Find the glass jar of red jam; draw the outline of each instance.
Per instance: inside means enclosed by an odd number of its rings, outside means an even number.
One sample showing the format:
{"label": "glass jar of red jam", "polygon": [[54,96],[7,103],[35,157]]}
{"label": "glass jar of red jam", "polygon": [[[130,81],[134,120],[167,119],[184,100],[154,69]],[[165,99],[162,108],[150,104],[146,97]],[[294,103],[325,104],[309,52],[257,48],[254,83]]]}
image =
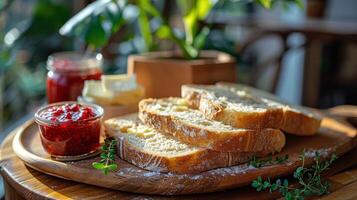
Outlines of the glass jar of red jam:
{"label": "glass jar of red jam", "polygon": [[74,102],[61,102],[57,103],[51,104],[38,110],[35,114],[35,120],[39,126],[41,142],[45,150],[54,157],[58,156],[74,156],[89,153],[95,151],[100,145],[101,119],[103,115],[103,110],[100,106],[93,104],[81,104]]}
{"label": "glass jar of red jam", "polygon": [[47,67],[49,71],[47,78],[47,92],[48,102],[51,103],[65,101],[76,101],[77,97],[81,95],[85,80],[100,80],[102,73],[101,66],[102,68],[102,58],[101,54],[84,54],[72,52],[61,52],[50,55],[47,62]]}

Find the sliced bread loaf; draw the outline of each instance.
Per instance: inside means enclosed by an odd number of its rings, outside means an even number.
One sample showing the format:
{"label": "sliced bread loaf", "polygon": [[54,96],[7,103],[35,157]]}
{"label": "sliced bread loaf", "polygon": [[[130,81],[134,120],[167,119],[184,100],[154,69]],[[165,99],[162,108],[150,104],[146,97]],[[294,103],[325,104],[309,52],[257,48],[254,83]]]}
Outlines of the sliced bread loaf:
{"label": "sliced bread loaf", "polygon": [[320,126],[321,118],[320,116],[305,108],[288,104],[284,102],[277,97],[273,95],[263,91],[242,85],[236,84],[228,84],[222,83],[216,86],[210,85],[186,85],[182,86],[182,95],[188,102],[191,106],[197,108],[203,112],[207,118],[217,120],[235,127],[259,129],[260,128],[278,128],[289,133],[299,135],[312,135],[316,133]]}
{"label": "sliced bread loaf", "polygon": [[171,134],[181,141],[189,144],[218,151],[229,152],[248,152],[273,153],[281,150],[285,144],[285,137],[283,133],[276,129],[264,129],[258,130],[235,128],[229,125],[226,125],[221,122],[207,119],[205,117],[200,111],[189,108],[185,100],[180,98],[166,98],[164,99],[148,99],[142,100],[139,104],[139,118],[146,124],[160,131]]}
{"label": "sliced bread loaf", "polygon": [[[180,173],[197,173],[215,168],[230,166],[246,162],[255,154],[251,153],[234,153],[214,151],[185,144],[176,139],[172,136],[157,131],[141,123],[131,115],[124,117],[110,119],[105,121],[106,132],[107,136],[117,138],[118,142],[117,148],[119,157],[137,166],[151,171]],[[264,156],[261,153],[259,156]]]}
{"label": "sliced bread loaf", "polygon": [[241,92],[237,92],[232,89],[224,87],[219,87],[211,85],[183,85],[181,90],[183,98],[187,100],[188,104],[192,107],[201,111],[207,118],[219,121],[232,126],[240,128],[257,129],[272,128],[277,129],[283,126],[283,115],[284,117],[283,109],[272,105],[274,103],[266,103],[261,98],[253,96],[243,91]]}

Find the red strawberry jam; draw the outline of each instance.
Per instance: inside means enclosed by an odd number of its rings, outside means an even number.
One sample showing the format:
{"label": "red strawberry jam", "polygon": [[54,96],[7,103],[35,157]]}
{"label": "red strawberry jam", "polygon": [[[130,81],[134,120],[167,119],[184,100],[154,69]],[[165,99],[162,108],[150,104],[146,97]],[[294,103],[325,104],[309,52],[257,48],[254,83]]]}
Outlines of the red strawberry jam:
{"label": "red strawberry jam", "polygon": [[51,55],[48,60],[47,67],[49,71],[47,77],[47,92],[48,102],[52,103],[64,101],[76,101],[78,96],[80,96],[86,80],[100,80],[102,73],[101,67],[102,63],[102,58],[100,54],[82,54],[74,52],[60,52]]}
{"label": "red strawberry jam", "polygon": [[97,105],[87,104],[79,104],[75,102],[59,102],[40,109],[35,115],[35,119],[39,126],[42,144],[45,150],[50,154],[54,156],[70,156],[79,155],[91,152],[95,150],[99,147],[99,143],[101,126],[101,120],[103,113],[103,109]]}

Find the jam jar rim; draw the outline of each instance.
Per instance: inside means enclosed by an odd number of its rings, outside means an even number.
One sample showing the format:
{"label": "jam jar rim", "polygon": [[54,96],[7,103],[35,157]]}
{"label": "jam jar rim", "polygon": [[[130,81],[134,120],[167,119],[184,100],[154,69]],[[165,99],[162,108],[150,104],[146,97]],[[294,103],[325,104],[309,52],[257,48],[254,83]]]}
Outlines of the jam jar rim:
{"label": "jam jar rim", "polygon": [[[75,72],[80,73],[89,71],[97,69],[102,69],[101,65],[102,67],[103,58],[101,53],[88,53],[84,54],[74,51],[62,51],[64,52],[59,52],[49,55],[46,65],[47,70],[55,72],[64,73],[73,73]],[[83,67],[73,68],[57,68],[53,66],[53,64],[54,60],[59,59],[64,59],[69,56],[82,56],[84,60],[72,60],[73,63],[77,63],[74,65],[78,66],[82,66]],[[96,64],[90,63],[92,62],[90,61],[94,61],[99,62]]]}
{"label": "jam jar rim", "polygon": [[56,106],[68,104],[78,104],[83,106],[87,106],[92,108],[95,110],[96,116],[88,118],[89,119],[84,119],[76,121],[71,121],[70,123],[74,124],[86,122],[94,121],[103,117],[104,113],[104,109],[100,106],[96,104],[90,103],[80,103],[76,101],[61,101],[63,102],[59,102],[53,103],[40,107],[34,115],[34,118],[37,123],[41,125],[53,125],[58,124],[67,123],[69,122],[54,122],[50,120],[42,118],[40,115],[41,113],[50,108],[54,106]]}

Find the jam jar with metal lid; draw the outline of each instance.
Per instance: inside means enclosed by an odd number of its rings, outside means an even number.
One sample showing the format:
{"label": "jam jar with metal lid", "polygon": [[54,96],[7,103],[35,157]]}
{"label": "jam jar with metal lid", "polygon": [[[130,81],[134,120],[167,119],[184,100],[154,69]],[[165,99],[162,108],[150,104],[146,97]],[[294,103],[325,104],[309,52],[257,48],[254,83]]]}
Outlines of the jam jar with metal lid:
{"label": "jam jar with metal lid", "polygon": [[74,52],[61,52],[50,55],[47,62],[47,68],[49,71],[47,77],[47,92],[48,102],[51,103],[65,101],[76,101],[78,96],[81,96],[82,90],[83,89],[85,80],[100,80],[102,73],[102,58],[101,54],[85,54]]}

